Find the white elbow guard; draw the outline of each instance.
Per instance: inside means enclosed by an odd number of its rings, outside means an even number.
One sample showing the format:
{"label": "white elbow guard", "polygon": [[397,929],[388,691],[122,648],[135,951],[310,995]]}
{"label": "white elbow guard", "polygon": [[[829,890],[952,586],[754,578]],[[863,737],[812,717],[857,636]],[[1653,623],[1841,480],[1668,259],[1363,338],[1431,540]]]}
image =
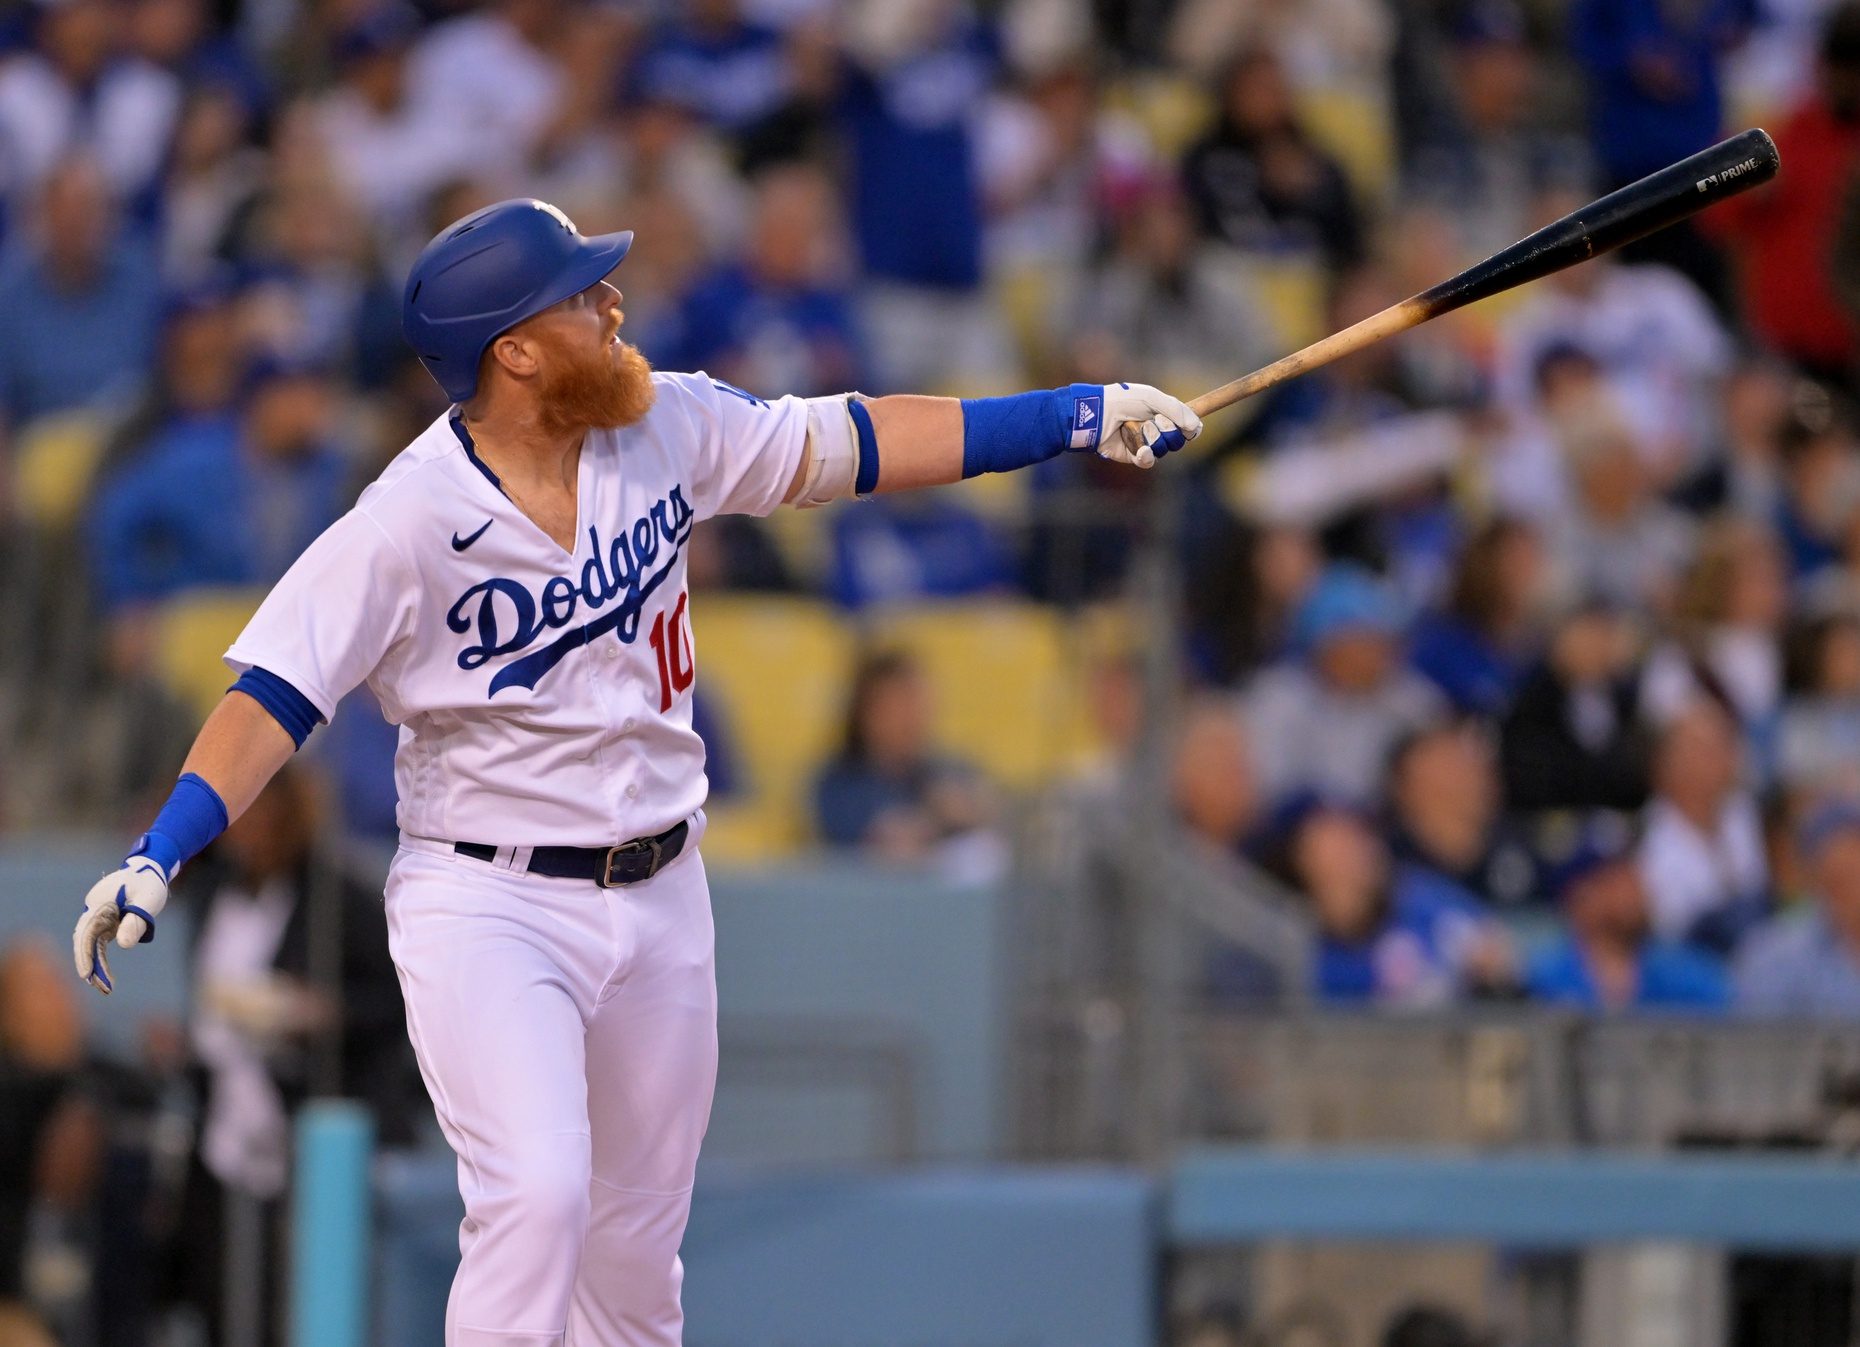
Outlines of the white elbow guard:
{"label": "white elbow guard", "polygon": [[808,411],[808,462],[802,487],[792,501],[796,508],[813,508],[853,494],[859,467],[859,438],[848,407],[850,401],[864,395],[849,393],[805,400]]}

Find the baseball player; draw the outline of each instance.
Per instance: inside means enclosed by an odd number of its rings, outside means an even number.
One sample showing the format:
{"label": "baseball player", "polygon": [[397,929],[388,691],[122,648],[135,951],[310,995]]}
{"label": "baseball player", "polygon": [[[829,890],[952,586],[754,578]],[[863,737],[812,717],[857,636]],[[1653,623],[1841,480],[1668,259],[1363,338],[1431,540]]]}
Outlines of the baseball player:
{"label": "baseball player", "polygon": [[[237,679],[199,732],[172,795],[120,867],[90,890],[73,939],[78,975],[109,992],[105,947],[151,940],[177,871],[226,827],[353,686],[366,681],[400,734],[395,768],[401,841],[386,884],[386,915],[414,1049],[457,1166],[466,1211],[445,1329],[448,1347],[657,1347],[682,1337],[680,1244],[717,1064],[712,918],[699,846],[705,826],[704,750],[691,722],[694,657],[686,594],[685,542],[705,518],[940,484],[1084,450],[1145,468],[1201,430],[1185,404],[1143,384],[1088,385],[973,401],[911,396],[762,399],[701,374],[656,373],[620,335],[622,295],[607,280],[630,249],[630,232],[585,238],[556,207],[518,199],[480,210],[439,233],[416,260],[403,293],[404,334],[454,405],[407,447],[280,581],[225,656]],[[1141,430],[1134,451],[1115,430],[1129,421]]]}

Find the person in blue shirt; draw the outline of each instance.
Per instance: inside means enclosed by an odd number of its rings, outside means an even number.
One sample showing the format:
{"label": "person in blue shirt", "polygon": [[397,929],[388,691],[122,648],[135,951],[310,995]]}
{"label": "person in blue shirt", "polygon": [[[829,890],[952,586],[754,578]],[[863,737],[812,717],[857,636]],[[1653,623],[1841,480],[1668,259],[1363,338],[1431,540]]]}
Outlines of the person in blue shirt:
{"label": "person in blue shirt", "polygon": [[1417,622],[1408,654],[1413,667],[1439,687],[1459,712],[1500,718],[1505,712],[1541,647],[1541,636],[1535,620],[1544,589],[1545,567],[1542,543],[1535,529],[1524,521],[1500,517],[1490,522],[1469,540],[1459,556],[1446,605]]}
{"label": "person in blue shirt", "polygon": [[814,396],[865,385],[865,351],[844,277],[849,268],[838,245],[841,235],[831,183],[819,169],[798,164],[767,169],[757,181],[750,233],[741,258],[728,261],[698,280],[680,303],[670,342],[650,351],[656,365],[676,369],[701,369],[753,392]]}
{"label": "person in blue shirt", "polygon": [[1507,936],[1473,896],[1437,872],[1392,864],[1386,844],[1365,814],[1343,803],[1313,798],[1290,810],[1283,865],[1308,903],[1319,934],[1313,969],[1313,991],[1324,1003],[1419,1007],[1448,1004],[1473,997],[1507,994],[1515,982],[1516,962]]}
{"label": "person in blue shirt", "polygon": [[960,4],[920,6],[917,25],[878,23],[882,6],[854,25],[833,114],[846,148],[850,219],[861,266],[864,319],[873,344],[875,389],[964,387],[969,392],[1003,387],[1017,378],[1017,360],[1000,317],[984,300],[983,201],[978,160],[978,124],[1000,64],[993,33]]}
{"label": "person in blue shirt", "polygon": [[1795,910],[1778,915],[1747,935],[1733,962],[1736,1009],[1755,1016],[1860,1021],[1860,806],[1846,799],[1826,804],[1808,818],[1801,831],[1800,850],[1813,884],[1814,899]]}
{"label": "person in blue shirt", "polygon": [[1684,945],[1659,941],[1652,934],[1650,902],[1638,866],[1636,841],[1629,826],[1618,821],[1593,823],[1572,853],[1553,873],[1549,887],[1563,905],[1568,931],[1529,962],[1527,984],[1533,999],[1594,1012],[1665,1010],[1716,1014],[1730,1006],[1730,986],[1722,967],[1710,957]]}
{"label": "person in blue shirt", "polygon": [[996,526],[947,493],[922,492],[873,498],[856,510],[835,511],[831,525],[831,566],[827,589],[839,605],[854,610],[913,600],[958,598],[1009,590],[1016,579],[1015,558]]}
{"label": "person in blue shirt", "polygon": [[[1741,41],[1758,18],[1759,0],[1579,0],[1570,7],[1568,26],[1575,58],[1587,76],[1591,147],[1607,187],[1623,186],[1711,145],[1724,133],[1723,63],[1728,52]],[[1623,261],[1664,263],[1683,272],[1723,309],[1731,300],[1726,260],[1691,220],[1683,222],[1624,248]]]}
{"label": "person in blue shirt", "polygon": [[1755,0],[1703,0],[1677,5],[1668,0],[1578,0],[1570,9],[1569,31],[1575,57],[1588,76],[1591,135],[1594,150],[1607,178],[1616,185],[1637,179],[1710,145],[1720,136],[1724,109],[1722,65],[1725,54],[1758,18]]}
{"label": "person in blue shirt", "polygon": [[789,94],[790,76],[781,33],[745,20],[737,0],[688,0],[671,11],[676,17],[660,30],[633,72],[633,99],[666,101],[684,109],[724,134],[744,133],[779,108]]}
{"label": "person in blue shirt", "polygon": [[270,584],[347,507],[348,462],[332,444],[333,389],[321,369],[265,360],[248,373],[240,412],[175,421],[100,484],[91,509],[89,564],[101,607],[111,616],[130,615],[189,588]]}
{"label": "person in blue shirt", "polygon": [[131,399],[146,377],[152,360],[159,296],[154,256],[141,239],[121,228],[118,209],[98,168],[85,158],[70,158],[52,172],[43,185],[29,229],[30,241],[0,265],[0,429],[46,414]]}
{"label": "person in blue shirt", "polygon": [[819,775],[815,785],[815,813],[820,838],[831,847],[860,850],[880,859],[904,861],[925,859],[956,839],[983,832],[991,815],[986,787],[976,769],[936,752],[932,740],[929,689],[916,662],[902,651],[888,650],[867,655],[854,674],[841,750]]}

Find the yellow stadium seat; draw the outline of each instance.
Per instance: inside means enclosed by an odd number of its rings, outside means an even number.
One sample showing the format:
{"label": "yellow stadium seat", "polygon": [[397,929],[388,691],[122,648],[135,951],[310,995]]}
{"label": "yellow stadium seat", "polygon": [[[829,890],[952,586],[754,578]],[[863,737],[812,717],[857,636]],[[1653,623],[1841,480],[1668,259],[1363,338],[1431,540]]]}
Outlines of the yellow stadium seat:
{"label": "yellow stadium seat", "polygon": [[44,528],[62,530],[74,524],[85,504],[111,428],[110,419],[92,411],[79,410],[40,417],[20,429],[14,451],[16,496],[22,516]]}
{"label": "yellow stadium seat", "polygon": [[1326,289],[1324,272],[1317,259],[1311,256],[1263,256],[1252,257],[1251,280],[1283,347],[1289,352],[1322,336]]}
{"label": "yellow stadium seat", "polygon": [[1298,99],[1298,114],[1314,140],[1337,159],[1357,192],[1373,201],[1387,197],[1395,176],[1395,156],[1390,115],[1386,107],[1360,91],[1342,87],[1332,86],[1305,91]]}
{"label": "yellow stadium seat", "polygon": [[1048,781],[1082,759],[1090,748],[1084,693],[1084,669],[1062,616],[1049,609],[1027,603],[986,601],[902,610],[882,615],[871,624],[871,636],[878,644],[899,646],[917,656],[933,686],[935,704],[938,746],[975,762],[993,778],[1011,786],[1030,787]]}
{"label": "yellow stadium seat", "polygon": [[855,643],[843,619],[824,603],[800,598],[702,594],[691,606],[695,654],[705,695],[717,699],[743,770],[745,799],[723,803],[713,812],[705,851],[720,860],[762,859],[792,851],[811,834],[812,784],[816,772],[836,748]]}
{"label": "yellow stadium seat", "polygon": [[263,589],[208,589],[180,596],[166,603],[158,613],[154,670],[163,687],[204,716],[216,706],[234,678],[221,659],[265,596]]}

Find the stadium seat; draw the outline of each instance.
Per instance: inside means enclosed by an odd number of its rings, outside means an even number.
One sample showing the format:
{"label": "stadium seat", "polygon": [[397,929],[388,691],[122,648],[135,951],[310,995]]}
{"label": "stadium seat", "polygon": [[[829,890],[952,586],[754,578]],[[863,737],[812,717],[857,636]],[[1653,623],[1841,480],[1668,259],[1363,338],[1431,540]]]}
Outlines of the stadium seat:
{"label": "stadium seat", "polygon": [[1395,178],[1395,158],[1390,117],[1386,108],[1363,90],[1332,85],[1305,91],[1298,100],[1298,114],[1314,140],[1336,158],[1358,193],[1371,200],[1386,199]]}
{"label": "stadium seat", "polygon": [[1266,314],[1286,351],[1294,349],[1322,336],[1326,285],[1322,266],[1314,256],[1297,254],[1284,256],[1259,255],[1252,258],[1251,280],[1259,295]]}
{"label": "stadium seat", "polygon": [[85,504],[112,425],[109,419],[93,411],[79,410],[40,417],[21,429],[15,443],[15,495],[21,514],[44,531],[61,531],[74,525]]}
{"label": "stadium seat", "polygon": [[216,706],[234,678],[221,658],[248,621],[264,596],[264,590],[239,588],[203,590],[179,596],[164,604],[157,615],[156,674],[163,687],[204,717]]}
{"label": "stadium seat", "polygon": [[1083,691],[1083,666],[1075,656],[1065,619],[1055,611],[1034,604],[1010,601],[981,601],[902,610],[877,617],[869,632],[876,643],[904,647],[920,660],[933,686],[938,744],[976,763],[995,779],[1012,786],[1035,786],[1077,763],[1089,749]]}
{"label": "stadium seat", "polygon": [[720,861],[765,859],[794,851],[811,832],[811,788],[815,773],[833,750],[837,738],[855,642],[841,617],[825,604],[802,598],[707,594],[692,605],[695,655],[707,694],[720,698],[744,780],[741,800],[720,802],[712,813],[705,853]]}

